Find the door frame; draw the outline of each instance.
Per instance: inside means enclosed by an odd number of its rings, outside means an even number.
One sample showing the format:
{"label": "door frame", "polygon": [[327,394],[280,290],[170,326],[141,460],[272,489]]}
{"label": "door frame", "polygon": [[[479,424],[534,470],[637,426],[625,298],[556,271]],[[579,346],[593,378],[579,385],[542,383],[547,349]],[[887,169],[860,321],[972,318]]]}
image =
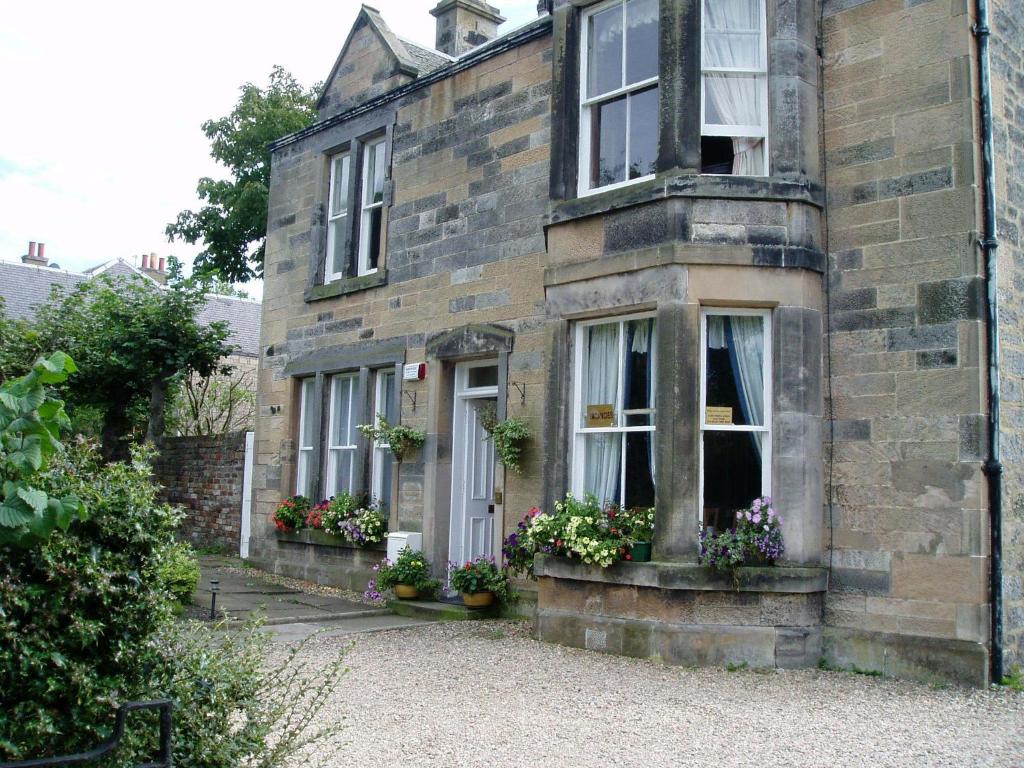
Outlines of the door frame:
{"label": "door frame", "polygon": [[[468,401],[473,400],[499,399],[501,368],[497,357],[456,362],[454,377],[454,399],[452,417],[452,459],[449,515],[448,560],[452,561],[457,546],[460,562],[464,557],[465,524],[466,516],[466,480],[464,456],[465,420],[468,414]],[[468,382],[470,369],[495,366],[499,379],[493,386],[479,387],[470,387]],[[502,518],[498,511],[500,506],[495,505],[491,542],[492,554],[500,551],[496,543],[502,532]],[[498,486],[497,467],[498,463],[495,459],[493,470],[492,493]]]}

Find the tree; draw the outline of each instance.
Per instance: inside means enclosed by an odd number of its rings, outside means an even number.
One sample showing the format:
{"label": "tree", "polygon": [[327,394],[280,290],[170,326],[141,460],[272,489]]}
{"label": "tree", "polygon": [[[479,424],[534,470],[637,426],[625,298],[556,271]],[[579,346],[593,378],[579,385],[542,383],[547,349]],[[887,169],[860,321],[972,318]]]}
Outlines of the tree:
{"label": "tree", "polygon": [[170,433],[186,436],[207,436],[252,429],[255,415],[255,371],[236,367],[229,373],[203,377],[194,375],[183,380],[173,393],[167,412],[167,428]]}
{"label": "tree", "polygon": [[315,120],[319,85],[306,90],[282,67],[274,66],[266,90],[248,82],[240,88],[241,95],[230,115],[203,123],[202,128],[211,143],[211,156],[230,170],[231,180],[200,178],[197,188],[198,197],[208,203],[197,211],[185,210],[165,230],[170,241],[179,238],[192,245],[203,240],[204,248],[194,261],[195,272],[215,275],[228,282],[244,282],[262,276],[269,190],[270,162],[269,142],[306,127]]}
{"label": "tree", "polygon": [[43,335],[24,319],[10,319],[5,314],[4,299],[0,296],[0,383],[9,379],[25,375],[30,371],[35,361],[45,353]]}
{"label": "tree", "polygon": [[164,290],[139,277],[112,279],[103,277],[83,282],[67,294],[56,288],[49,304],[41,308],[33,326],[45,335],[47,348],[66,350],[77,363],[79,372],[64,390],[70,404],[94,408],[101,414],[103,452],[107,459],[126,456],[125,438],[133,431],[139,410],[143,411],[148,441],[163,436],[168,394],[177,382],[193,376],[206,377],[231,370],[220,361],[234,351],[226,341],[229,329],[224,321],[202,326],[196,318],[206,299],[202,281],[182,278],[180,264],[172,258],[168,285]]}

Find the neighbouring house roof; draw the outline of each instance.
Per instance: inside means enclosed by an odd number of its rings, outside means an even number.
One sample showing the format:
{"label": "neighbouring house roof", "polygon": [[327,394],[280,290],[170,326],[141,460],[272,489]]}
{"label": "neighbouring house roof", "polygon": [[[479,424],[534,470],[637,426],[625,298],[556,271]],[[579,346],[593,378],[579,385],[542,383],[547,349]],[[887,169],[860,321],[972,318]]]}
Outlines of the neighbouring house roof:
{"label": "neighbouring house roof", "polygon": [[420,75],[424,75],[434,71],[454,61],[454,58],[442,52],[421,46],[411,41],[398,37],[416,64]]}
{"label": "neighbouring house roof", "polygon": [[[160,285],[129,262],[119,258],[81,272],[74,272],[57,268],[23,264],[14,262],[0,261],[0,296],[4,301],[6,316],[17,319],[30,319],[39,305],[46,303],[55,284],[68,292],[85,280],[101,275],[116,277],[136,275],[151,282],[156,286]],[[198,319],[203,325],[222,320],[227,322],[230,329],[229,342],[237,347],[237,354],[258,357],[261,302],[212,294],[207,297],[207,304],[199,313]]]}

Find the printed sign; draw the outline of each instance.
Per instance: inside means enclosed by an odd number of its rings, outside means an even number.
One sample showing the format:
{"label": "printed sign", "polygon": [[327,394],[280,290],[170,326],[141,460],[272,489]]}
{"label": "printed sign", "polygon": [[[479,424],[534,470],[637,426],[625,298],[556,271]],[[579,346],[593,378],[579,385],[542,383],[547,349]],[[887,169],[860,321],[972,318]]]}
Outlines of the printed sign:
{"label": "printed sign", "polygon": [[705,423],[711,425],[733,425],[733,409],[730,407],[718,407],[708,406],[706,408]]}
{"label": "printed sign", "polygon": [[589,428],[601,428],[614,426],[614,406],[611,404],[586,405],[586,426]]}

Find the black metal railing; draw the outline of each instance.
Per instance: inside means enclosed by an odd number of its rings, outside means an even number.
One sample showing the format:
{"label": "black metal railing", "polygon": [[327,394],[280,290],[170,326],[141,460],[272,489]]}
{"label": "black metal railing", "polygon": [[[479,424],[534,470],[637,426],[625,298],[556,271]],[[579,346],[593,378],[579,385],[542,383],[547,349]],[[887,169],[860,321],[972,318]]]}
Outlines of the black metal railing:
{"label": "black metal railing", "polygon": [[0,768],[46,768],[84,764],[98,759],[108,754],[118,747],[124,735],[127,713],[135,711],[157,709],[160,713],[160,731],[159,754],[156,761],[141,763],[136,768],[172,768],[172,704],[170,700],[152,700],[154,701],[129,702],[121,705],[117,710],[114,731],[110,738],[92,750],[72,755],[36,759],[5,763],[0,763]]}

